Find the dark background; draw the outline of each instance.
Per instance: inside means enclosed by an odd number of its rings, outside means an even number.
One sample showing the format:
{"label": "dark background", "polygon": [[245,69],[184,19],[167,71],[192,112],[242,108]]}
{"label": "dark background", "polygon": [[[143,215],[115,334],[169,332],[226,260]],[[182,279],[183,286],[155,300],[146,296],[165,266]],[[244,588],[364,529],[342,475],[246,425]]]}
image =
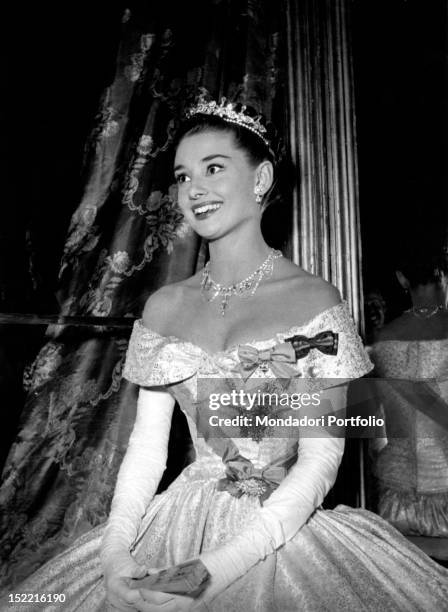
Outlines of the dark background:
{"label": "dark background", "polygon": [[[124,8],[133,4],[142,7],[142,2],[71,2],[9,7],[3,20],[3,51],[1,55],[3,81],[1,159],[3,201],[0,210],[0,309],[4,312],[57,312],[55,294],[59,262],[70,217],[80,198],[83,146],[94,120],[101,92],[113,76],[115,55],[120,35],[120,21]],[[402,307],[393,276],[394,263],[398,253],[415,241],[441,239],[447,230],[446,178],[445,174],[446,146],[447,2],[439,0],[352,0],[352,25],[358,129],[360,191],[364,277],[366,289],[380,287],[392,303],[392,312]]]}
{"label": "dark background", "polygon": [[95,118],[101,93],[113,77],[115,55],[120,35],[120,24],[124,3],[87,2],[68,2],[59,3],[35,3],[27,5],[20,3],[8,8],[3,23],[2,73],[4,84],[1,124],[1,157],[3,200],[0,211],[0,288],[3,284],[3,311],[32,312],[58,312],[54,296],[60,259],[70,218],[80,199],[81,178],[80,173],[84,143]]}
{"label": "dark background", "polygon": [[447,1],[401,0],[357,1],[353,3],[353,29],[356,105],[358,126],[359,182],[365,292],[380,288],[388,304],[388,319],[397,316],[406,304],[402,291],[395,279],[394,270],[401,259],[419,243],[430,248],[446,239],[448,227],[447,202],[447,54]]}

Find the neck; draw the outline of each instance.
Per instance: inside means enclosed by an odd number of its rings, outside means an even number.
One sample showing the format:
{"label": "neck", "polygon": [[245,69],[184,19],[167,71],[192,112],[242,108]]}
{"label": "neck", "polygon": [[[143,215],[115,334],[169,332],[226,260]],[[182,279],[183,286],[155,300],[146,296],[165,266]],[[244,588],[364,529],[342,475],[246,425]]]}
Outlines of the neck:
{"label": "neck", "polygon": [[210,274],[214,281],[224,285],[231,285],[239,282],[245,278],[253,272],[265,261],[269,254],[270,248],[263,239],[260,228],[257,226],[237,235],[233,232],[216,240],[209,243],[210,259]]}
{"label": "neck", "polygon": [[420,308],[429,308],[441,305],[441,306],[447,307],[447,296],[443,288],[433,284],[429,285],[421,285],[414,289],[411,289],[410,293],[412,301],[413,307],[417,309]]}

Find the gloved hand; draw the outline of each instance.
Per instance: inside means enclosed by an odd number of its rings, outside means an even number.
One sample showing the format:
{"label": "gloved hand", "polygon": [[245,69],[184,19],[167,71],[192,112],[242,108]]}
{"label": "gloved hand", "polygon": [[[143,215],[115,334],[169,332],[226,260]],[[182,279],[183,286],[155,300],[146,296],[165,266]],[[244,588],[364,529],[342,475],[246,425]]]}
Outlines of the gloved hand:
{"label": "gloved hand", "polygon": [[142,517],[154,496],[166,466],[168,442],[174,404],[174,400],[164,389],[150,389],[140,388],[137,406],[137,415],[126,453],[119,471],[110,514],[104,533],[101,549],[101,560],[104,570],[107,584],[111,585],[112,598],[118,596],[123,600],[134,600],[136,592],[126,588],[125,576],[137,578],[144,575],[130,555],[130,551],[137,536]]}

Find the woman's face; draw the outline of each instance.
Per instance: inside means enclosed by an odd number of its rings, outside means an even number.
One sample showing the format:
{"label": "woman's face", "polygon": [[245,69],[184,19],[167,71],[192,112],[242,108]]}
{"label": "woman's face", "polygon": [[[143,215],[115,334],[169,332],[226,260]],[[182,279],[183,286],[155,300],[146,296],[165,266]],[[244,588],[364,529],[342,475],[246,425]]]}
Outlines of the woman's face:
{"label": "woman's face", "polygon": [[178,202],[186,219],[195,231],[203,237],[212,240],[227,234],[240,225],[246,223],[259,223],[261,215],[260,207],[255,201],[254,190],[256,182],[256,169],[248,160],[244,151],[236,147],[232,132],[209,131],[188,135],[182,139],[177,149],[174,166],[175,179],[178,185]]}

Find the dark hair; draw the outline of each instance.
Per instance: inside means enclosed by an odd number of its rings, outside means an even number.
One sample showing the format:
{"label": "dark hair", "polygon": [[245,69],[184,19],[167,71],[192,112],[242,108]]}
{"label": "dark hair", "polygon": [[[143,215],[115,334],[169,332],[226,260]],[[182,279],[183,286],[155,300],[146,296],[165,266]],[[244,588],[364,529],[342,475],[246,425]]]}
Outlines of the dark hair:
{"label": "dark hair", "polygon": [[175,137],[174,144],[175,150],[184,137],[208,131],[224,132],[233,134],[236,147],[245,152],[249,161],[254,167],[267,160],[275,164],[275,156],[272,150],[265,144],[261,138],[247,128],[238,125],[224,120],[217,116],[201,114],[196,114],[181,123]]}
{"label": "dark hair", "polygon": [[397,269],[400,270],[409,282],[411,288],[432,283],[436,284],[440,282],[440,275],[448,275],[448,253],[446,247],[425,246],[421,245],[411,249],[397,261]]}

